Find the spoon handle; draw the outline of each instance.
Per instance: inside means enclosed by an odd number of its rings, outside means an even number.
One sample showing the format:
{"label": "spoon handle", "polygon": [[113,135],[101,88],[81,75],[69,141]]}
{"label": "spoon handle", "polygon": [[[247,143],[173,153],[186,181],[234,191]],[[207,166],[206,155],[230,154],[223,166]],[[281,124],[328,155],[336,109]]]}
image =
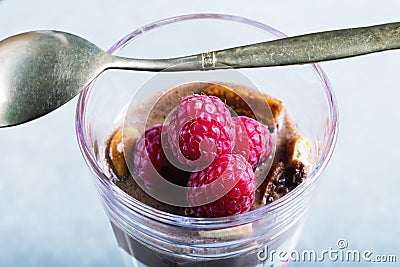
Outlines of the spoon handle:
{"label": "spoon handle", "polygon": [[400,23],[392,23],[367,27],[355,28],[322,32],[287,38],[229,49],[215,52],[216,63],[228,65],[232,67],[260,67],[286,65],[309,63],[332,60],[350,57],[388,50],[400,48]]}
{"label": "spoon handle", "polygon": [[261,67],[289,65],[318,62],[339,59],[356,56],[388,50],[400,48],[400,22],[365,27],[345,29],[321,32],[291,37],[215,51],[185,57],[165,59],[140,59],[116,58],[114,63],[110,68],[134,69],[138,70],[157,71],[163,70],[172,71],[217,69],[230,68]]}

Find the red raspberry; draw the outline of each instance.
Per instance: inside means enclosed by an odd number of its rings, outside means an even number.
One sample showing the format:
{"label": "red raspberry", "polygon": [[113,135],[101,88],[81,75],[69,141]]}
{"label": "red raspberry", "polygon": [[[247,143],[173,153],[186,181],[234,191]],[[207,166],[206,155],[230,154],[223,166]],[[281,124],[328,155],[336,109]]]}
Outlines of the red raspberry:
{"label": "red raspberry", "polygon": [[232,152],[232,142],[230,136],[222,126],[216,120],[205,117],[206,118],[198,117],[186,123],[181,130],[179,136],[179,146],[182,153],[188,160],[196,160],[203,156],[204,161],[210,162],[218,155],[226,154]]}
{"label": "red raspberry", "polygon": [[161,176],[171,182],[182,186],[186,186],[189,177],[189,173],[180,170],[171,164],[167,159],[164,153],[161,140],[162,129],[162,125],[155,125],[155,126],[147,130],[137,142],[134,157],[134,164],[138,175],[148,187],[153,187],[157,185],[157,180]]}
{"label": "red raspberry", "polygon": [[236,127],[235,146],[233,152],[244,156],[250,164],[254,167],[261,161],[265,160],[270,155],[272,151],[273,143],[272,137],[269,131],[267,126],[249,117],[242,116],[232,118]]}
{"label": "red raspberry", "polygon": [[[191,161],[196,160],[201,156],[202,152],[198,150],[199,146],[193,143],[202,141],[208,139],[215,145],[216,151],[213,152],[219,155],[231,152],[233,146],[235,129],[232,118],[228,109],[225,105],[219,98],[212,96],[194,94],[184,98],[170,117],[170,122],[167,128],[168,138],[173,154],[177,157],[180,163],[191,165]],[[194,135],[191,139],[190,134]],[[209,148],[209,145],[204,146]],[[206,153],[209,151],[203,151]]]}
{"label": "red raspberry", "polygon": [[[199,217],[221,217],[239,214],[249,211],[255,197],[256,186],[255,183],[255,175],[251,165],[247,162],[243,156],[236,154],[224,154],[216,159],[212,164],[202,171],[197,172],[193,172],[190,176],[188,184],[188,200],[192,207],[192,211]],[[222,197],[209,203],[210,199],[214,199],[219,196]]]}

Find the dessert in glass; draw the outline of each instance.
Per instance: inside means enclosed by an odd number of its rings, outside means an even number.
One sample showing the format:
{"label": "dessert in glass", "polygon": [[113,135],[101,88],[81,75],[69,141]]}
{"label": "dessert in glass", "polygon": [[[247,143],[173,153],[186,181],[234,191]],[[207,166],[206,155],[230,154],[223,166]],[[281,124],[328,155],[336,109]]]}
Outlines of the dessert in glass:
{"label": "dessert in glass", "polygon": [[[337,131],[337,107],[328,78],[317,64],[287,67],[160,73],[121,71],[109,71],[97,79],[80,95],[76,117],[76,130],[81,151],[93,175],[94,181],[114,232],[126,266],[280,266],[288,263],[271,257],[268,251],[279,250],[289,251],[295,248],[316,184],[334,149]],[[117,42],[108,52],[124,56],[151,58],[164,58],[198,53],[285,37],[282,33],[262,23],[235,16],[216,14],[195,14],[175,17],[155,22],[134,31]],[[217,186],[227,181],[233,181],[230,185]]]}

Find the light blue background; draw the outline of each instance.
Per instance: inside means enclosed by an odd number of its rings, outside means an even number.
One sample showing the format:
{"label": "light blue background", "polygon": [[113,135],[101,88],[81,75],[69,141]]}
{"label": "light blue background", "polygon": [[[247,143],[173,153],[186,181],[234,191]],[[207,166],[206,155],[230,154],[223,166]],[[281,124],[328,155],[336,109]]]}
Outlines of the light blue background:
{"label": "light blue background", "polygon": [[[340,108],[340,124],[338,144],[335,153],[320,182],[298,249],[313,249],[317,251],[336,247],[336,241],[340,238],[346,238],[350,249],[370,250],[377,254],[394,254],[400,263],[400,214],[399,210],[400,200],[399,148],[400,130],[399,94],[400,50],[322,64],[334,87]],[[75,100],[56,112],[35,122],[14,128],[0,130],[0,266],[122,266],[119,252],[108,222],[90,179],[90,175],[80,154],[74,132]],[[274,1],[213,1],[209,0],[197,1],[157,0],[135,1],[97,1],[93,0],[45,1],[0,0],[0,39],[16,33],[36,29],[56,29],[73,32],[83,36],[105,49],[133,29],[159,19],[180,14],[205,12],[228,13],[255,19],[277,28],[289,35],[296,35],[315,31],[400,21],[400,2],[396,0],[382,0]],[[327,262],[317,265],[338,266],[342,264]],[[302,266],[310,264],[293,264],[293,266]],[[378,266],[371,263],[364,266]]]}

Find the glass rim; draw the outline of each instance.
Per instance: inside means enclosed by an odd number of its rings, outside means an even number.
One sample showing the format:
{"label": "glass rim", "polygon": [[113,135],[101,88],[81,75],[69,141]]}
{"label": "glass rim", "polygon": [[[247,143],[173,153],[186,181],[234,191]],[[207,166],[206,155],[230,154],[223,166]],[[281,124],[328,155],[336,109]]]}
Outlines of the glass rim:
{"label": "glass rim", "polygon": [[[260,208],[245,213],[227,217],[215,218],[196,218],[177,215],[159,210],[143,203],[130,196],[112,182],[109,179],[101,170],[102,170],[89,148],[85,131],[85,116],[86,104],[92,88],[95,79],[82,91],[79,97],[76,109],[76,118],[75,125],[78,142],[81,152],[88,166],[96,176],[96,182],[104,189],[111,192],[117,201],[124,204],[123,206],[139,212],[152,220],[177,226],[189,226],[193,228],[211,228],[217,228],[222,226],[229,227],[246,224],[257,220],[278,209],[283,209],[292,201],[300,196],[309,189],[311,185],[315,183],[317,179],[325,168],[331,157],[336,143],[338,128],[338,116],[337,103],[328,78],[322,68],[317,64],[308,64],[318,76],[322,83],[328,103],[329,109],[329,127],[327,133],[327,141],[320,158],[316,165],[305,180],[293,190],[279,199]],[[285,38],[286,35],[274,28],[260,22],[234,15],[210,13],[196,13],[176,16],[159,20],[138,28],[125,36],[115,43],[107,52],[111,54],[115,54],[131,41],[154,29],[181,21],[205,19],[213,19],[237,22],[251,26],[272,34],[279,38]]]}

